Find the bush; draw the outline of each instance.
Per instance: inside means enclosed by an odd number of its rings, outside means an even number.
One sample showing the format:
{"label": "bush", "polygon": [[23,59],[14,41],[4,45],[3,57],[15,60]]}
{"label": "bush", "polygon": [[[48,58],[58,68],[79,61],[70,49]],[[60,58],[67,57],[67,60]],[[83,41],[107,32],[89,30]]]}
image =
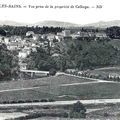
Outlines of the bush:
{"label": "bush", "polygon": [[56,100],[53,99],[49,99],[48,102],[54,102]]}
{"label": "bush", "polygon": [[33,102],[41,102],[38,100],[33,100]]}
{"label": "bush", "polygon": [[110,116],[109,115],[109,114],[105,112],[103,116],[106,117]]}
{"label": "bush", "polygon": [[40,102],[48,102],[48,100],[46,99],[41,99]]}
{"label": "bush", "polygon": [[27,100],[24,102],[28,103],[32,103],[32,101],[31,100]]}
{"label": "bush", "polygon": [[21,100],[19,100],[18,103],[25,103],[25,101]]}
{"label": "bush", "polygon": [[3,104],[9,104],[9,101],[3,101]]}
{"label": "bush", "polygon": [[83,104],[79,101],[77,103],[73,104],[73,107],[70,115],[72,116],[70,117],[81,118],[86,118],[86,112],[85,114],[86,110]]}
{"label": "bush", "polygon": [[54,76],[56,73],[56,69],[52,68],[49,70],[49,75]]}
{"label": "bush", "polygon": [[15,101],[10,101],[11,104],[18,103]]}
{"label": "bush", "polygon": [[81,112],[79,111],[84,110],[86,113],[86,110],[83,104],[79,101],[77,103],[73,104],[73,112]]}

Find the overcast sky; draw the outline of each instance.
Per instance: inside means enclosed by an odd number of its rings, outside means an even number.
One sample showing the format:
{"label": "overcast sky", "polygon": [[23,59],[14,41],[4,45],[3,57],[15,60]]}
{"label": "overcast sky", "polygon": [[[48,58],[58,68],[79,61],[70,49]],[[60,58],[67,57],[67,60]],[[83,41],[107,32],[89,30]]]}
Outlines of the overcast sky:
{"label": "overcast sky", "polygon": [[[120,0],[0,0],[0,4],[8,4],[6,5],[13,4],[19,4],[25,6],[26,4],[27,8],[0,8],[0,20],[9,20],[26,23],[33,23],[46,20],[51,20],[62,21],[80,24],[84,24],[96,22],[101,21],[107,21],[116,20],[120,20]],[[36,9],[28,8],[28,5],[32,5],[36,6],[36,5],[40,6],[51,5],[55,6],[58,5],[60,6],[65,5],[81,5],[85,6],[86,5],[92,7],[92,6],[96,7],[96,5],[102,5],[102,9],[90,8],[92,9],[82,9],[78,8],[70,9],[56,9],[44,8],[40,8]]]}

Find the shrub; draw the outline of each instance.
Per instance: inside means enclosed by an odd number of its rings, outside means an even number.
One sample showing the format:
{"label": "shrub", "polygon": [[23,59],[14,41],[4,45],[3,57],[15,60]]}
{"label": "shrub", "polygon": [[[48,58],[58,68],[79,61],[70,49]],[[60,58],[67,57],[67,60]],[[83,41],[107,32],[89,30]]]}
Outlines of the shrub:
{"label": "shrub", "polygon": [[106,117],[110,116],[109,115],[109,114],[105,112],[103,116]]}
{"label": "shrub", "polygon": [[73,107],[70,115],[71,117],[80,118],[85,118],[86,116],[86,110],[83,104],[79,101],[77,103],[73,104]]}
{"label": "shrub", "polygon": [[41,102],[38,100],[33,100],[33,102]]}
{"label": "shrub", "polygon": [[32,101],[31,100],[27,100],[24,102],[28,103],[32,103]]}
{"label": "shrub", "polygon": [[54,102],[56,100],[52,99],[48,99],[49,102]]}
{"label": "shrub", "polygon": [[3,101],[3,104],[9,104],[9,101]]}
{"label": "shrub", "polygon": [[18,103],[15,101],[10,101],[11,104]]}
{"label": "shrub", "polygon": [[56,69],[52,68],[49,70],[49,75],[54,76],[56,73]]}
{"label": "shrub", "polygon": [[48,102],[48,100],[46,99],[41,99],[40,102]]}
{"label": "shrub", "polygon": [[25,101],[21,100],[19,100],[18,103],[25,103]]}

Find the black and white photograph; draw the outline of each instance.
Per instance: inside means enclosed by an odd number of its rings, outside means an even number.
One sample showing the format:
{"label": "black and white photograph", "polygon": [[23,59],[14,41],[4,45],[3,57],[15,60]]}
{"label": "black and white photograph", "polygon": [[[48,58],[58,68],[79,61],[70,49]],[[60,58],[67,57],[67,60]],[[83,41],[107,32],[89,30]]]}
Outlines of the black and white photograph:
{"label": "black and white photograph", "polygon": [[0,120],[120,120],[120,14],[119,16],[120,6],[120,0],[42,0],[0,0]]}

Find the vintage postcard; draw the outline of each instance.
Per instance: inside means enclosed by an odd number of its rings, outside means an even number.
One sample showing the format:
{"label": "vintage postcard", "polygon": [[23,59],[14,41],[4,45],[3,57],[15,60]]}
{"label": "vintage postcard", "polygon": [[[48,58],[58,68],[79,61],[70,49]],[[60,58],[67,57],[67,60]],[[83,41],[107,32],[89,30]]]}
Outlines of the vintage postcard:
{"label": "vintage postcard", "polygon": [[0,0],[0,120],[120,120],[120,14],[119,16],[120,6],[120,0],[42,0]]}

